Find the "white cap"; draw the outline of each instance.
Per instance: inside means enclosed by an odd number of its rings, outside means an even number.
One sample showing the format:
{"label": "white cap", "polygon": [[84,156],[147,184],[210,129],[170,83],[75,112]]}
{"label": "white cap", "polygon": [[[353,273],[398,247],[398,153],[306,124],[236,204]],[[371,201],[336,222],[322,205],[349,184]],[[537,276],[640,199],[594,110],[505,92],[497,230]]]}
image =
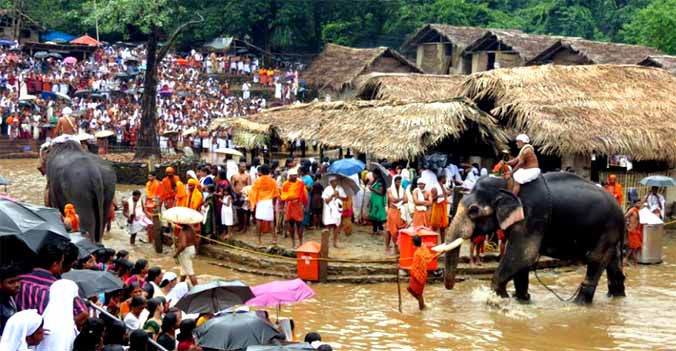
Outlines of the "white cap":
{"label": "white cap", "polygon": [[175,273],[171,272],[165,272],[163,275],[161,283],[165,281],[170,282],[177,279],[177,275]]}
{"label": "white cap", "polygon": [[62,115],[67,116],[71,115],[73,111],[72,110],[70,107],[64,107],[62,110]]}
{"label": "white cap", "polygon": [[528,144],[530,141],[529,137],[525,134],[519,134],[516,138],[517,141],[520,141],[524,143]]}
{"label": "white cap", "polygon": [[289,169],[287,175],[290,176],[297,176],[298,174],[298,169],[296,168],[291,168],[293,169]]}

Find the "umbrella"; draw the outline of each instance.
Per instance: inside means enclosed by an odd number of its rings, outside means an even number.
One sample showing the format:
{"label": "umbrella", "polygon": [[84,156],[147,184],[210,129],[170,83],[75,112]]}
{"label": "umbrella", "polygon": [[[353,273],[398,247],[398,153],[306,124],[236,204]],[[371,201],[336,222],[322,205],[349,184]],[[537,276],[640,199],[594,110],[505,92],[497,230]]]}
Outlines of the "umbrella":
{"label": "umbrella", "polygon": [[77,59],[75,57],[69,56],[70,57],[66,57],[63,61],[64,64],[73,65],[77,63]]}
{"label": "umbrella", "polygon": [[249,312],[245,313],[231,313],[211,319],[195,330],[194,333],[198,340],[197,344],[204,348],[219,350],[236,350],[245,349],[250,346],[269,344],[274,339],[284,340],[284,335],[275,329],[273,325],[258,317],[255,313]]}
{"label": "umbrella", "polygon": [[215,153],[219,154],[223,154],[228,155],[238,156],[242,157],[243,155],[242,153],[234,149],[230,148],[221,148],[215,150]]}
{"label": "umbrella", "polygon": [[246,302],[247,305],[261,307],[271,307],[286,304],[290,304],[303,301],[311,298],[315,296],[315,292],[301,279],[283,281],[275,281],[256,286],[251,289],[255,297]]}
{"label": "umbrella", "polygon": [[33,95],[25,94],[27,95],[20,96],[19,99],[20,100],[24,101],[35,100],[37,99],[37,96]]}
{"label": "umbrella", "polygon": [[37,253],[41,246],[48,242],[66,242],[69,240],[59,214],[58,210],[31,205],[29,206],[0,197],[0,248],[2,251],[0,254],[0,261],[5,262],[10,262],[14,259],[21,258],[25,258],[32,253]]}
{"label": "umbrella", "polygon": [[107,138],[116,134],[112,131],[108,130],[105,130],[95,133],[95,137],[98,138]]}
{"label": "umbrella", "polygon": [[310,343],[297,343],[285,345],[262,345],[250,346],[246,348],[246,351],[285,351],[290,350],[288,351],[299,350],[315,350]]}
{"label": "umbrella", "polygon": [[193,134],[197,132],[197,129],[194,127],[192,127],[188,129],[184,131],[183,130],[182,136],[188,136]]}
{"label": "umbrella", "polygon": [[72,270],[63,274],[62,278],[73,281],[79,286],[79,293],[81,297],[86,298],[92,297],[104,293],[112,292],[124,288],[124,283],[120,278],[108,271],[82,270]]}
{"label": "umbrella", "polygon": [[94,243],[87,237],[78,232],[69,234],[70,240],[78,249],[78,259],[82,259],[88,257],[96,251],[103,247],[102,245],[98,245]]}
{"label": "umbrella", "polygon": [[115,77],[121,79],[127,79],[129,78],[129,74],[128,74],[124,72],[119,72],[115,74]]}
{"label": "umbrella", "polygon": [[379,175],[384,182],[386,188],[390,188],[392,181],[392,177],[387,169],[378,163],[374,162],[373,161],[370,165],[370,169],[375,175]]}
{"label": "umbrella", "polygon": [[134,62],[138,63],[140,62],[139,58],[138,58],[134,56],[130,56],[125,59],[125,63]]}
{"label": "umbrella", "polygon": [[676,186],[676,182],[673,178],[666,176],[662,176],[656,175],[658,176],[650,176],[643,178],[640,182],[641,184],[649,186],[666,187]]}
{"label": "umbrella", "polygon": [[328,177],[336,177],[338,181],[338,185],[342,187],[345,192],[347,196],[353,196],[361,190],[359,186],[355,181],[355,180],[347,176],[340,174],[329,174]]}
{"label": "umbrella", "polygon": [[203,215],[199,212],[190,208],[186,207],[174,207],[167,210],[162,213],[162,217],[166,220],[173,223],[182,224],[192,224],[201,223],[203,219]]}
{"label": "umbrella", "polygon": [[250,288],[245,284],[238,280],[226,281],[217,281],[212,282],[195,286],[182,298],[177,302],[176,307],[189,314],[196,313],[215,313],[232,306],[242,304],[254,296]]}
{"label": "umbrella", "polygon": [[91,90],[87,89],[80,89],[82,90],[78,90],[73,94],[78,97],[85,96],[91,94]]}
{"label": "umbrella", "polygon": [[69,96],[66,94],[59,92],[57,92],[55,93],[56,97],[61,98],[65,100],[69,101],[71,100],[70,96]]}
{"label": "umbrella", "polygon": [[365,169],[365,164],[359,160],[354,158],[350,158],[338,160],[331,164],[328,170],[329,173],[341,174],[346,176],[350,176],[358,173]]}
{"label": "umbrella", "polygon": [[46,57],[56,58],[57,59],[61,59],[62,57],[62,55],[58,53],[48,53]]}
{"label": "umbrella", "polygon": [[162,134],[162,136],[173,136],[178,134],[180,132],[173,130],[169,130],[171,131],[164,131]]}
{"label": "umbrella", "polygon": [[15,42],[17,41],[8,40],[4,39],[0,39],[0,45],[11,46],[18,44]]}
{"label": "umbrella", "polygon": [[33,56],[38,59],[42,59],[47,57],[49,54],[48,52],[44,51],[37,51]]}

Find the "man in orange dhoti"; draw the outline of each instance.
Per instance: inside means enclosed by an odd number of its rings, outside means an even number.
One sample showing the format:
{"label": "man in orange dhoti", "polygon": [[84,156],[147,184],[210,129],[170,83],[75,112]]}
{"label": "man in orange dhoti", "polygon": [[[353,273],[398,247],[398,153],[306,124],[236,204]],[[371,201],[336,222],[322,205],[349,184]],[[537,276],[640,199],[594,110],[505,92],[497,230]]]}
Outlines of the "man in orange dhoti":
{"label": "man in orange dhoti", "polygon": [[156,175],[153,173],[149,173],[148,177],[148,181],[146,185],[145,205],[147,210],[152,213],[149,208],[150,207],[154,208],[155,206],[154,199],[159,195],[160,183],[156,178]]}
{"label": "man in orange dhoti", "polygon": [[276,231],[274,233],[272,224],[274,220],[274,200],[280,196],[279,190],[276,181],[270,175],[270,169],[267,165],[259,166],[259,172],[260,176],[256,180],[250,190],[249,195],[250,208],[254,211],[257,224],[258,240],[258,244],[262,243],[261,234],[272,231],[273,241],[274,246],[277,242]]}
{"label": "man in orange dhoti", "polygon": [[410,275],[409,286],[407,287],[407,291],[418,300],[420,310],[425,309],[423,294],[427,279],[428,274],[427,265],[436,257],[440,254],[433,255],[427,247],[422,247],[422,238],[416,235],[411,239],[416,249],[414,253],[410,270]]}
{"label": "man in orange dhoti", "polygon": [[388,256],[390,253],[390,241],[393,242],[396,252],[398,252],[398,231],[406,226],[406,222],[402,218],[402,210],[406,211],[407,202],[408,204],[406,193],[401,185],[402,180],[401,176],[398,175],[394,177],[392,185],[387,192],[387,218],[386,227],[388,232],[385,236],[385,251]]}
{"label": "man in orange dhoti", "polygon": [[412,219],[412,226],[415,227],[423,226],[428,227],[428,208],[431,204],[431,201],[429,201],[429,195],[424,190],[426,185],[423,178],[417,178],[417,187],[413,190],[412,194],[414,205],[415,205],[414,212]]}
{"label": "man in orange dhoti", "polygon": [[641,250],[642,244],[643,229],[639,219],[640,201],[635,201],[632,207],[626,212],[625,217],[628,223],[627,228],[627,241],[629,249],[627,256],[627,260],[635,264],[638,259],[638,255]]}
{"label": "man in orange dhoti", "polygon": [[303,242],[303,234],[301,228],[302,222],[304,218],[304,213],[305,209],[308,205],[308,198],[306,188],[303,182],[298,181],[298,172],[295,168],[288,171],[288,180],[283,183],[281,194],[281,200],[285,202],[285,219],[292,241],[292,247],[296,249],[296,243],[295,239],[297,234],[300,246]]}
{"label": "man in orange dhoti", "polygon": [[608,176],[608,181],[605,187],[606,191],[612,195],[617,201],[620,206],[622,207],[623,203],[623,191],[622,186],[618,183],[616,181],[616,175],[612,174]]}
{"label": "man in orange dhoti", "polygon": [[[196,211],[201,212],[201,208],[203,201],[203,195],[201,191],[199,186],[199,182],[194,178],[190,178],[187,183],[188,183],[188,194],[185,201],[186,202],[186,206]],[[193,226],[195,233],[201,233],[201,225],[202,224],[198,223]],[[200,242],[196,239],[196,243]]]}
{"label": "man in orange dhoti", "polygon": [[166,209],[176,206],[186,206],[187,195],[185,187],[178,176],[175,175],[175,171],[173,167],[167,167],[165,171],[166,175],[165,177],[161,182],[157,193],[160,198],[160,205],[164,205]]}
{"label": "man in orange dhoti", "polygon": [[446,176],[442,173],[437,176],[438,181],[438,185],[431,189],[431,194],[432,206],[430,220],[430,225],[434,231],[437,231],[440,235],[440,242],[445,242],[445,233],[446,229],[449,225],[448,214],[448,203],[447,198],[450,194],[445,185]]}

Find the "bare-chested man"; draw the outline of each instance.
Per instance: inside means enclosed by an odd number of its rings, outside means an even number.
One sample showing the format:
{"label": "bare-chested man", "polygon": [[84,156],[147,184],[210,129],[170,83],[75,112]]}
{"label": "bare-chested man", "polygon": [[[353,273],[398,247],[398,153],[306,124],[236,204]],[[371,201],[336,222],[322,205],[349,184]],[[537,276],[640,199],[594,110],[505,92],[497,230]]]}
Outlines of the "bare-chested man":
{"label": "bare-chested man", "polygon": [[62,116],[58,120],[56,127],[54,128],[53,137],[56,137],[60,135],[65,134],[74,135],[78,133],[77,123],[74,117],[71,116],[72,110],[67,107],[62,110]]}
{"label": "bare-chested man", "polygon": [[196,240],[194,235],[194,231],[191,225],[180,225],[180,230],[178,234],[176,245],[176,249],[174,257],[178,259],[180,266],[180,275],[181,281],[185,281],[186,277],[190,278],[190,283],[195,287],[198,283],[194,270],[192,261],[196,253],[195,244]]}
{"label": "bare-chested man", "polygon": [[540,175],[540,171],[538,161],[534,151],[534,147],[529,144],[530,140],[528,136],[524,134],[517,135],[516,142],[517,146],[520,150],[519,155],[514,159],[507,161],[507,164],[512,167],[512,176],[514,180],[514,185],[512,191],[514,195],[518,195],[521,185],[533,181]]}
{"label": "bare-chested man", "polygon": [[248,229],[249,223],[249,215],[248,206],[246,206],[244,197],[242,191],[246,186],[250,185],[250,177],[247,171],[246,163],[240,161],[238,168],[238,173],[232,176],[231,181],[233,185],[235,196],[233,204],[237,212],[238,223],[239,225],[238,231],[244,232]]}

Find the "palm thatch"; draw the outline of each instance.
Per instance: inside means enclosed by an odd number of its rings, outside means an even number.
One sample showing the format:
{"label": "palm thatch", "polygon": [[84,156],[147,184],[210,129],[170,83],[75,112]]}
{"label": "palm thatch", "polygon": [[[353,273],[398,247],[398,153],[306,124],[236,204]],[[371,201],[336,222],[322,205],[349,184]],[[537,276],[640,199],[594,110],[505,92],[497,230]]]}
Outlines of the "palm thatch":
{"label": "palm thatch", "polygon": [[398,102],[375,100],[369,101],[337,102],[318,102],[300,105],[294,105],[270,109],[249,117],[255,123],[269,123],[275,127],[281,138],[290,139],[300,138],[325,145],[347,147],[359,152],[366,152],[376,157],[394,160],[411,159],[447,138],[459,138],[461,134],[469,128],[476,127],[482,138],[492,144],[496,150],[503,148],[507,140],[506,134],[498,128],[495,119],[476,108],[474,104],[463,98],[456,98],[443,101],[426,103],[418,102]]}
{"label": "palm thatch", "polygon": [[[380,71],[387,69],[392,72],[408,72],[423,73],[420,69],[395,50],[389,48],[383,47],[363,49],[353,48],[343,46],[329,43],[318,57],[314,59],[307,69],[302,75],[309,85],[314,87],[319,90],[327,90],[339,92],[346,88],[351,87],[354,80],[362,74],[367,73],[376,68]],[[377,67],[379,62],[382,58],[392,58],[397,65],[385,68],[381,67]]]}
{"label": "palm thatch", "polygon": [[580,59],[586,64],[637,64],[648,56],[662,54],[659,50],[645,46],[593,41],[580,38],[566,38],[557,42],[528,62],[528,64],[539,64],[548,63],[559,53],[563,51],[569,51],[581,56]]}
{"label": "palm thatch", "polygon": [[443,100],[455,97],[459,95],[463,81],[467,77],[463,75],[439,75],[419,74],[411,73],[407,74],[399,73],[370,73],[362,76],[356,80],[355,85],[357,89],[356,97],[360,99],[369,100],[419,101],[417,102]]}
{"label": "palm thatch", "polygon": [[649,56],[640,62],[639,65],[645,66],[656,67],[664,69],[675,75],[676,75],[676,56],[664,55],[658,55],[656,56]]}
{"label": "palm thatch", "polygon": [[452,26],[443,24],[427,24],[414,33],[401,47],[404,50],[410,50],[415,48],[419,44],[426,42],[431,36],[438,35],[444,41],[452,43],[463,49],[480,38],[486,33],[487,29],[484,28],[474,27]]}
{"label": "palm thatch", "polygon": [[463,95],[471,99],[495,116],[504,124],[518,132],[526,132],[534,143],[545,153],[563,155],[601,153],[609,155],[618,154],[630,155],[639,160],[676,160],[676,77],[660,69],[629,65],[591,65],[571,66],[545,65],[495,70],[471,75],[464,85]]}
{"label": "palm thatch", "polygon": [[480,38],[466,48],[465,52],[469,53],[477,51],[511,51],[516,53],[526,62],[531,60],[563,38],[559,36],[550,36],[529,34],[516,30],[510,30],[490,29]]}
{"label": "palm thatch", "polygon": [[273,127],[268,124],[257,123],[243,118],[217,118],[212,121],[209,126],[209,130],[212,131],[218,129],[231,129],[232,138],[235,145],[241,146],[247,149],[251,149],[264,146],[268,144],[271,137],[274,133]]}

